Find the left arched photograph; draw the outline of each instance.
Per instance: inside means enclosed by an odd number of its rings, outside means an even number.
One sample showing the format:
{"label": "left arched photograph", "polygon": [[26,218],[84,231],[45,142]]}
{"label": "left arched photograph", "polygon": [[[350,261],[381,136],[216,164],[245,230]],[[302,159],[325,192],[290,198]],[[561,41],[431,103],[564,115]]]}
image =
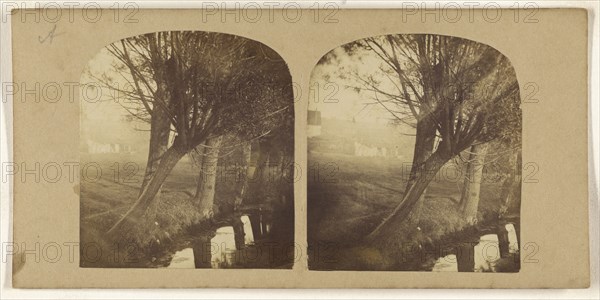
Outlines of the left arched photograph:
{"label": "left arched photograph", "polygon": [[80,163],[82,170],[80,189],[80,267],[102,268],[292,268],[294,260],[294,100],[291,77],[287,64],[274,50],[259,42],[244,37],[220,33],[196,31],[164,31],[128,37],[105,46],[89,61],[80,78]]}

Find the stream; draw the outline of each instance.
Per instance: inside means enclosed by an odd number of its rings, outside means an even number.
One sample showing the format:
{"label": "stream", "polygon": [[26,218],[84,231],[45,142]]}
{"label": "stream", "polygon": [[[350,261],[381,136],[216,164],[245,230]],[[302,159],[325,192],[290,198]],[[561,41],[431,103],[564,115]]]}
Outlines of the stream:
{"label": "stream", "polygon": [[215,269],[238,268],[266,268],[292,266],[288,258],[293,259],[293,252],[294,248],[283,245],[272,235],[273,221],[270,213],[261,211],[252,212],[235,217],[226,224],[219,225],[212,231],[205,232],[196,235],[179,250],[173,253],[167,268],[189,269],[194,268],[210,268]]}
{"label": "stream", "polygon": [[459,272],[459,263],[465,264],[465,269],[460,271],[467,272],[498,272],[501,265],[505,268],[514,268],[518,262],[514,262],[519,250],[517,232],[513,224],[505,224],[508,240],[508,253],[503,255],[501,250],[502,246],[499,240],[498,234],[485,234],[480,237],[478,243],[473,246],[469,245],[460,250],[466,250],[460,253],[465,255],[464,259],[460,261],[457,256],[458,252],[439,257],[435,262],[432,272]]}

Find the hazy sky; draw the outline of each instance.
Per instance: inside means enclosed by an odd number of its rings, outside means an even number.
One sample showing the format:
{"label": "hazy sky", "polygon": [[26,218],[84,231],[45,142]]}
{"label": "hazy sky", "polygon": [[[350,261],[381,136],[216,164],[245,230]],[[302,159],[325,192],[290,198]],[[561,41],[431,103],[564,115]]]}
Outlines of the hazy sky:
{"label": "hazy sky", "polygon": [[359,51],[358,55],[348,56],[341,47],[333,50],[334,58],[324,64],[316,66],[311,76],[311,86],[314,90],[308,105],[310,110],[320,110],[323,118],[332,118],[348,120],[354,119],[358,122],[382,122],[393,117],[373,98],[379,96],[380,100],[382,96],[372,92],[364,91],[358,92],[354,87],[362,87],[361,83],[348,74],[362,74],[364,79],[367,74],[380,78],[385,78],[382,83],[386,90],[393,87],[386,76],[377,76],[382,74],[379,69],[381,62],[377,56],[367,51]]}
{"label": "hazy sky", "polygon": [[84,138],[91,139],[98,138],[100,134],[103,140],[112,139],[116,142],[126,140],[130,140],[135,143],[142,143],[149,134],[146,130],[149,130],[149,124],[142,122],[124,122],[123,117],[130,115],[123,107],[122,104],[126,104],[127,100],[122,93],[117,93],[107,88],[103,88],[98,82],[98,80],[90,76],[90,72],[95,76],[101,76],[102,73],[111,74],[114,80],[114,86],[121,88],[125,86],[127,81],[112,71],[112,66],[115,62],[115,58],[111,56],[104,47],[100,52],[89,61],[80,78],[81,120],[81,130]]}
{"label": "hazy sky", "polygon": [[[372,123],[376,122],[385,123],[393,116],[373,99],[374,93],[365,91],[357,92],[354,87],[361,86],[360,82],[347,76],[347,74],[379,74],[379,78],[384,78],[379,69],[381,61],[372,53],[365,51],[359,52],[360,55],[349,56],[340,47],[334,50],[334,59],[324,64],[316,66],[311,77],[311,85],[312,89],[308,107],[312,110],[320,110],[323,118],[331,118]],[[117,138],[128,132],[132,132],[132,124],[123,122],[122,118],[128,114],[121,104],[126,100],[123,96],[117,94],[115,99],[115,92],[105,88],[99,89],[95,79],[89,75],[89,71],[98,77],[101,73],[112,74],[111,70],[115,60],[104,47],[97,55],[90,60],[80,79],[81,86],[80,93],[82,98],[81,112],[83,117],[81,123],[82,131],[90,133],[102,130],[104,135],[113,135]],[[125,86],[126,80],[114,74],[113,80],[120,87]],[[138,129],[145,130],[149,129],[149,125],[141,122],[134,122]],[[386,89],[394,88],[386,78],[381,85]],[[146,135],[148,134],[138,130],[139,135]],[[96,92],[100,92],[100,96],[96,97]]]}

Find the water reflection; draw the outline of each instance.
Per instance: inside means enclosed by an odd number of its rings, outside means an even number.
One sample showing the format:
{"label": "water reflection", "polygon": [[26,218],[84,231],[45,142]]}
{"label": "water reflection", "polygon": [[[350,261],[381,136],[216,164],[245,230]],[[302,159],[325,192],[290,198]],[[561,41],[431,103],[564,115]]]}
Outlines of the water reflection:
{"label": "water reflection", "polygon": [[[248,221],[250,222],[253,235],[255,242],[261,239],[265,236],[269,234],[271,230],[271,219],[268,215],[264,214],[259,211],[258,213],[248,215]],[[245,230],[247,232],[251,232],[246,230]]]}
{"label": "water reflection", "polygon": [[[466,272],[495,272],[497,263],[501,258],[500,254],[499,243],[497,234],[487,234],[480,237],[479,242],[475,245],[467,243],[461,244],[456,247],[458,254],[450,254],[437,259],[433,267],[432,271],[437,272],[442,272],[446,271],[455,272],[461,271]],[[516,240],[516,233],[512,235]],[[509,234],[509,240],[511,235]]]}
{"label": "water reflection", "polygon": [[191,248],[187,248],[180,251],[177,251],[174,255],[168,267],[167,268],[187,269],[191,269],[195,268],[194,261],[194,256],[193,249]]}
{"label": "water reflection", "polygon": [[505,227],[508,233],[509,251],[509,253],[514,254],[518,252],[519,251],[519,247],[518,242],[516,230],[513,224],[510,223],[505,225]]}
{"label": "water reflection", "polygon": [[494,234],[488,234],[481,237],[479,242],[474,248],[474,263],[475,261],[474,270],[476,272],[487,272],[494,271],[494,267],[496,262],[500,259],[500,252],[498,239],[498,235]]}
{"label": "water reflection", "polygon": [[250,219],[247,215],[245,215],[241,217],[241,222],[243,223],[244,239],[244,244],[246,245],[250,245],[254,244],[254,235],[252,231],[252,227]]}
{"label": "water reflection", "polygon": [[223,268],[228,267],[232,265],[234,261],[234,256],[236,248],[235,245],[235,235],[233,226],[226,226],[217,229],[214,237],[210,240],[211,246],[211,268]]}
{"label": "water reflection", "polygon": [[201,234],[195,237],[193,243],[193,247],[178,251],[173,255],[168,268],[212,268],[216,269],[233,267],[236,264],[240,264],[240,257],[245,257],[251,255],[241,250],[247,247],[251,247],[255,245],[255,235],[260,239],[264,238],[271,231],[271,225],[263,214],[254,215],[244,215],[231,221],[232,226],[222,226],[213,231],[214,234]]}
{"label": "water reflection", "polygon": [[457,258],[455,254],[451,254],[446,256],[438,258],[432,270],[434,272],[458,272],[458,269]]}

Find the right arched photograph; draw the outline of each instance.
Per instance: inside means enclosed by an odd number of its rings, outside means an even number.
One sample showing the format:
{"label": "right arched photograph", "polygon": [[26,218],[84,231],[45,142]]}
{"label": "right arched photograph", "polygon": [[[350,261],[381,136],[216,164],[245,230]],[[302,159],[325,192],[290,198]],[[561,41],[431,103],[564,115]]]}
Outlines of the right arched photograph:
{"label": "right arched photograph", "polygon": [[391,34],[361,39],[339,46],[323,56],[314,68],[311,77],[311,97],[308,107],[308,237],[310,270],[497,272],[518,272],[520,268],[520,239],[522,114],[520,91],[516,73],[509,59],[491,45],[459,37],[430,34]]}

